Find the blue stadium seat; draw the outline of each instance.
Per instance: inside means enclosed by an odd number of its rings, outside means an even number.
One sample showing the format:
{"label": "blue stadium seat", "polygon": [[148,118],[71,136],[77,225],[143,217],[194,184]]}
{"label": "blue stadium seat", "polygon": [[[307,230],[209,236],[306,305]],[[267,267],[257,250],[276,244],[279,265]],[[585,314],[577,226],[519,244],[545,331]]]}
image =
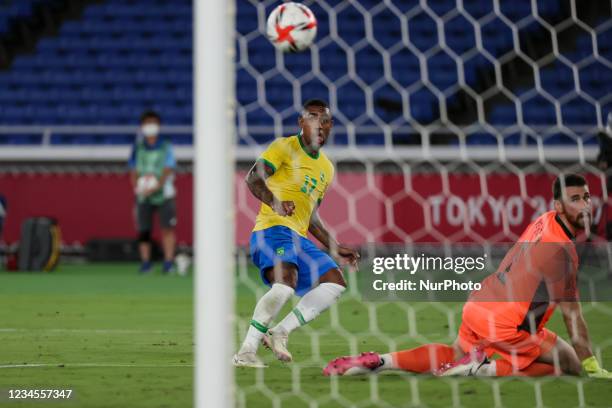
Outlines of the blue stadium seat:
{"label": "blue stadium seat", "polygon": [[466,143],[469,145],[498,145],[498,139],[493,135],[486,133],[473,133],[466,135]]}
{"label": "blue stadium seat", "polygon": [[517,119],[516,112],[514,105],[507,104],[501,104],[495,106],[488,115],[488,120],[491,124],[496,125],[512,125],[517,123]]}
{"label": "blue stadium seat", "polygon": [[10,28],[10,19],[5,15],[0,15],[0,35],[1,35],[8,32]]}
{"label": "blue stadium seat", "polygon": [[[40,39],[34,54],[17,56],[10,70],[0,72],[0,121],[4,124],[116,124],[135,123],[141,110],[151,107],[160,110],[166,124],[192,124],[192,0],[108,0],[87,5],[80,20],[64,22],[57,36]],[[374,40],[389,52],[388,67],[377,45],[360,46],[353,57],[358,81],[349,75],[351,57],[343,47],[361,43],[366,35],[364,15],[354,3],[329,0],[326,4],[337,8],[336,23],[342,43],[327,40],[330,29],[328,11],[315,1],[310,4],[319,21],[319,74],[299,85],[302,98],[323,96],[332,100],[333,87],[328,86],[327,79],[335,83],[340,120],[366,120],[366,95],[359,83],[378,84],[373,93],[375,115],[386,122],[402,121],[401,96],[387,81],[390,73],[396,85],[409,89],[410,114],[417,122],[427,124],[440,119],[438,95],[422,85],[425,72],[414,50],[431,51],[425,63],[430,84],[442,91],[459,84],[457,63],[452,54],[463,55],[476,48],[476,34],[473,24],[462,13],[449,15],[443,27],[447,49],[438,48],[441,41],[435,20],[426,12],[410,13],[407,21],[408,35],[413,47],[398,44],[403,40],[400,18],[387,8],[373,14],[371,27]],[[236,71],[236,95],[239,106],[250,105],[264,98],[277,111],[292,110],[294,83],[275,73],[277,61],[268,40],[262,35],[249,36],[246,59],[251,68]],[[577,85],[572,69],[560,63],[550,64],[540,70],[542,89],[554,99],[579,90],[601,103],[612,92],[611,69],[599,61],[592,61],[580,67]],[[512,31],[503,19],[496,17],[485,20],[480,28],[484,49],[494,57],[500,57],[513,49]],[[576,98],[562,104],[560,121],[568,126],[597,123],[596,111],[592,101]],[[527,124],[544,125],[558,123],[554,107],[545,97],[529,98],[523,105],[523,118]],[[461,64],[466,84],[477,89],[493,64],[480,52],[474,52]],[[244,35],[257,30],[260,21],[255,1],[237,0],[237,31]],[[45,0],[13,0],[6,13],[0,13],[0,34],[8,30],[12,21],[31,15],[34,5]],[[283,56],[285,69],[297,78],[309,74],[314,64],[309,53]],[[488,121],[495,126],[513,125],[518,119],[513,104],[498,104],[486,113]],[[531,2],[500,2],[501,12],[510,20],[516,22],[531,14]],[[464,11],[476,20],[494,12],[491,0],[462,0]],[[577,37],[575,50],[565,56],[573,62],[594,54],[590,36],[585,34]],[[263,107],[247,112],[248,126],[274,126],[274,118]],[[597,32],[598,53],[612,59],[612,29]],[[426,3],[433,14],[441,16],[457,8],[455,0],[431,0]],[[537,0],[538,13],[545,18],[560,14],[560,2]],[[86,139],[93,143],[126,143],[130,135],[115,137],[102,136]],[[475,133],[468,138],[468,143],[486,144],[498,143],[492,135]],[[358,134],[359,144],[382,144],[382,134]],[[250,69],[266,74],[265,95],[258,95],[258,84]],[[403,14],[417,6],[417,2],[396,1],[392,4]],[[77,143],[81,135],[57,135],[54,143]],[[378,0],[357,0],[368,11],[381,5]],[[249,135],[259,142],[267,142],[273,135],[264,132]],[[175,135],[171,139],[179,144],[191,144],[191,136]],[[503,139],[506,144],[519,143],[523,138],[517,134]],[[565,136],[556,134],[549,143],[569,143]],[[333,143],[347,143],[347,134],[336,134]],[[283,124],[294,127],[295,117],[283,118]],[[0,144],[18,139],[3,137]],[[519,89],[510,91],[518,95],[524,91]],[[266,4],[266,13],[275,5]]]}

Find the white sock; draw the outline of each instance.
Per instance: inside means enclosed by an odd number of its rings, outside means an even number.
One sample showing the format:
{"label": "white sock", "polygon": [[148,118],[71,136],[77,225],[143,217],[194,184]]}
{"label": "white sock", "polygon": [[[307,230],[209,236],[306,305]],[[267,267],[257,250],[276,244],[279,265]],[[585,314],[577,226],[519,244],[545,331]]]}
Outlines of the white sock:
{"label": "white sock", "polygon": [[274,283],[265,295],[260,298],[255,307],[252,319],[245,339],[238,353],[249,352],[256,352],[263,336],[268,330],[268,326],[276,316],[285,303],[287,302],[294,293],[294,289],[284,284]]}
{"label": "white sock", "polygon": [[477,376],[488,377],[497,376],[496,361],[494,360],[484,364],[476,371],[477,372],[473,375]]}
{"label": "white sock", "polygon": [[392,357],[390,353],[386,353],[388,354],[381,354],[380,356],[382,364],[381,365],[381,366],[377,369],[381,371],[388,370],[401,370],[400,368],[395,365]]}
{"label": "white sock", "polygon": [[338,283],[322,283],[304,295],[293,310],[278,324],[271,331],[282,331],[288,334],[297,328],[311,321],[337,301],[346,288]]}

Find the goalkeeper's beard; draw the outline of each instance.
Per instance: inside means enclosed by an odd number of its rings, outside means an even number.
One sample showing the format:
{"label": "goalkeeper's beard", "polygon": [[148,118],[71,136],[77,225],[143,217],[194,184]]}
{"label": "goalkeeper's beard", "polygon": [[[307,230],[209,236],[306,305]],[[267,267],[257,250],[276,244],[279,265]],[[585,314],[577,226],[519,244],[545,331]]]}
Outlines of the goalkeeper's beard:
{"label": "goalkeeper's beard", "polygon": [[587,209],[578,212],[573,218],[567,210],[565,204],[562,204],[563,208],[563,213],[565,217],[575,230],[584,230],[587,237],[591,236],[591,212]]}

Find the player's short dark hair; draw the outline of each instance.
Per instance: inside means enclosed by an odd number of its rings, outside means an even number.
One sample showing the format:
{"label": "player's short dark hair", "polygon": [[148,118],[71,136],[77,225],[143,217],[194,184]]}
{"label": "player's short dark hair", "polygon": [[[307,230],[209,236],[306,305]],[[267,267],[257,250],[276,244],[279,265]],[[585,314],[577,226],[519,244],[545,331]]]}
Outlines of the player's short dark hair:
{"label": "player's short dark hair", "polygon": [[560,200],[562,197],[562,185],[561,178],[563,181],[564,187],[579,187],[587,185],[587,182],[585,178],[578,174],[570,173],[564,175],[558,176],[555,180],[553,184],[553,196],[555,200]]}
{"label": "player's short dark hair", "polygon": [[159,122],[161,123],[161,118],[160,114],[153,110],[148,109],[150,110],[145,110],[140,116],[140,123],[143,123],[145,120],[150,119],[155,119]]}
{"label": "player's short dark hair", "polygon": [[308,107],[315,106],[325,108],[329,108],[329,106],[327,102],[321,99],[308,99],[310,100],[306,100],[303,104],[303,108],[305,111]]}

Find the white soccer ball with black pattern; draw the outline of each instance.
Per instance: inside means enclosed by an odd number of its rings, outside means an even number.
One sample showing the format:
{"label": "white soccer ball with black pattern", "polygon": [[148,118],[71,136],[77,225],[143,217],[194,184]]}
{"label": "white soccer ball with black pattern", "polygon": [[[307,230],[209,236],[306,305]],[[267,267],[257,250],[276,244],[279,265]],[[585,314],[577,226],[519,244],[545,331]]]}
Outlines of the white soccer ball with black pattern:
{"label": "white soccer ball with black pattern", "polygon": [[273,10],[270,14],[267,21],[267,37],[276,48],[284,52],[298,52],[307,49],[313,42],[316,36],[317,30],[317,21],[315,16],[309,8],[303,4],[292,2],[288,2],[280,5]]}
{"label": "white soccer ball with black pattern", "polygon": [[155,175],[151,174],[146,174],[138,178],[136,186],[136,194],[141,195],[150,190],[157,189],[159,185],[159,181]]}

